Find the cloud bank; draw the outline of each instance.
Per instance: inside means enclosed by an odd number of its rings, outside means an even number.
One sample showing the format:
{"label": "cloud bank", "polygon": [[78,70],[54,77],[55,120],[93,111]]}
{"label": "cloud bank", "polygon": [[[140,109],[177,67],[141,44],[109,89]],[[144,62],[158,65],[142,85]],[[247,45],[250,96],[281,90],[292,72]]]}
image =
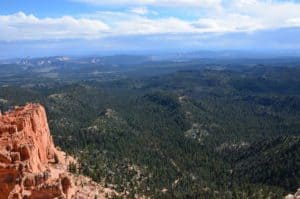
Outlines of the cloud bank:
{"label": "cloud bank", "polygon": [[[28,14],[21,11],[17,13],[13,13],[9,15],[0,15],[0,40],[4,41],[17,40],[63,39],[71,39],[75,38],[86,39],[91,39],[109,36],[135,34],[137,35],[194,33],[194,34],[213,33],[244,32],[251,32],[259,30],[292,27],[300,27],[300,4],[292,1],[250,0],[232,0],[230,1],[212,0],[117,0],[106,1],[104,0],[75,0],[84,3],[99,5],[131,5],[135,6],[123,11],[103,11],[85,14],[83,13],[81,17],[63,16],[56,18],[40,18],[32,14]],[[177,15],[162,16],[159,12],[153,11],[145,6],[161,6],[174,7],[174,12],[179,9],[174,6],[196,6],[189,9],[191,13],[198,17],[191,19],[185,19]],[[154,14],[156,17],[150,16]]]}
{"label": "cloud bank", "polygon": [[[169,48],[188,48],[193,49],[202,48],[241,48],[253,48],[260,47],[292,49],[300,49],[300,42],[297,38],[300,28],[300,4],[296,1],[266,0],[109,0],[67,0],[69,3],[79,5],[85,4],[95,9],[91,12],[63,15],[41,17],[38,13],[31,13],[26,10],[7,14],[0,14],[0,47],[7,48],[12,42],[16,45],[22,43],[25,49],[33,49],[37,52],[41,49],[49,49],[51,41],[56,44],[52,48],[54,54],[57,49],[65,48],[71,51],[79,46],[83,46],[83,51],[89,51],[105,49],[115,50],[119,48],[136,50],[140,49]],[[262,44],[267,40],[267,44]]]}
{"label": "cloud bank", "polygon": [[22,12],[20,12],[10,15],[0,15],[0,25],[1,29],[0,34],[0,40],[10,41],[15,40],[32,40],[49,39],[84,38],[89,39],[101,37],[105,32],[109,31],[109,28],[110,27],[98,20],[93,20],[84,18],[76,19],[71,16],[65,16],[58,18],[38,18],[32,14],[28,15]]}
{"label": "cloud bank", "polygon": [[200,7],[211,7],[218,6],[220,5],[222,1],[220,0],[109,0],[111,1],[103,0],[72,0],[72,1],[101,6],[106,5],[123,5],[121,6],[128,5],[130,6],[135,5],[153,6],[172,7],[176,7],[180,6],[187,7],[195,7],[193,6]]}

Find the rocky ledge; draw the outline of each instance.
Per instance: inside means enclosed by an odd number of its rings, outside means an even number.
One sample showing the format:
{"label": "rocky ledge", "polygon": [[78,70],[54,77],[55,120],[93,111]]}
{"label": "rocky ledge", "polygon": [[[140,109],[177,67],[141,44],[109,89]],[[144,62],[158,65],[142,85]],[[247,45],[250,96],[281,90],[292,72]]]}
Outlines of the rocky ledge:
{"label": "rocky ledge", "polygon": [[104,198],[109,195],[114,191],[104,189],[98,184],[83,176],[76,176],[68,172],[68,165],[71,161],[75,161],[72,157],[68,156],[63,152],[55,148],[48,125],[45,109],[39,104],[27,104],[26,106],[20,107],[16,107],[12,110],[0,115],[0,199],[47,199],[58,198],[62,199],[81,198]]}
{"label": "rocky ledge", "polygon": [[300,187],[295,194],[290,194],[285,197],[285,199],[300,199]]}

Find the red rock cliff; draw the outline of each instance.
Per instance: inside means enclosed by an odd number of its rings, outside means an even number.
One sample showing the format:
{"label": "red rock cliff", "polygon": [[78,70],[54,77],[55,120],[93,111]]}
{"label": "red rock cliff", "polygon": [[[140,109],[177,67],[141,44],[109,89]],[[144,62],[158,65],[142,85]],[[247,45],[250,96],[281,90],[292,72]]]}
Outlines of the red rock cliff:
{"label": "red rock cliff", "polygon": [[[13,110],[0,115],[0,199],[22,199],[20,198],[37,199],[68,198],[91,198],[96,196],[102,198],[99,194],[99,186],[87,178],[81,176],[80,181],[71,174],[67,172],[67,159],[64,153],[55,149],[50,133],[47,121],[45,110],[40,104],[29,104],[23,107],[17,107]],[[73,186],[74,182],[82,184],[80,187]],[[86,181],[83,183],[89,187],[83,187],[82,179]],[[104,192],[101,189],[100,193]]]}
{"label": "red rock cliff", "polygon": [[56,179],[51,177],[51,169],[49,165],[50,163],[54,163],[58,152],[55,148],[51,137],[44,108],[38,104],[29,104],[23,107],[18,107],[14,110],[3,114],[0,118],[0,199],[15,198],[43,198],[64,197],[68,197],[68,190],[71,184],[70,179],[66,176],[61,175]]}

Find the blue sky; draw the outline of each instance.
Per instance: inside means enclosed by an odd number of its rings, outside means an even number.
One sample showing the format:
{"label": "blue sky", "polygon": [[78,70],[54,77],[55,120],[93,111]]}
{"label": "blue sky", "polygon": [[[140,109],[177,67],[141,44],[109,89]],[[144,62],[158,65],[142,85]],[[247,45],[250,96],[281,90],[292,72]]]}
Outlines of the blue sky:
{"label": "blue sky", "polygon": [[273,0],[53,0],[49,1],[43,0],[0,0],[0,58],[28,56],[77,55],[99,54],[109,52],[151,51],[160,50],[172,51],[207,50],[265,50],[270,51],[275,50],[300,50],[299,36],[300,20],[300,2],[289,0],[285,1]]}

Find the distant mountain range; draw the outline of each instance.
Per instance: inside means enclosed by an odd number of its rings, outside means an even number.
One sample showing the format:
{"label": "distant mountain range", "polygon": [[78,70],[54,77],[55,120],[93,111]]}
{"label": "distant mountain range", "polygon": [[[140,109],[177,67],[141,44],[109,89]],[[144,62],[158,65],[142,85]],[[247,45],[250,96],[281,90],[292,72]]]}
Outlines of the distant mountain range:
{"label": "distant mountain range", "polygon": [[0,64],[8,64],[33,65],[39,66],[42,65],[50,65],[56,63],[63,62],[89,64],[104,64],[102,65],[111,64],[137,64],[149,61],[160,61],[164,60],[173,61],[187,61],[195,59],[235,59],[239,58],[258,59],[286,57],[296,58],[300,57],[300,51],[276,51],[272,52],[262,51],[248,51],[230,50],[218,51],[200,50],[198,51],[187,52],[169,53],[129,54],[121,54],[105,56],[87,56],[83,57],[77,56],[57,56],[49,57],[29,58],[31,57],[8,59],[0,59]]}

